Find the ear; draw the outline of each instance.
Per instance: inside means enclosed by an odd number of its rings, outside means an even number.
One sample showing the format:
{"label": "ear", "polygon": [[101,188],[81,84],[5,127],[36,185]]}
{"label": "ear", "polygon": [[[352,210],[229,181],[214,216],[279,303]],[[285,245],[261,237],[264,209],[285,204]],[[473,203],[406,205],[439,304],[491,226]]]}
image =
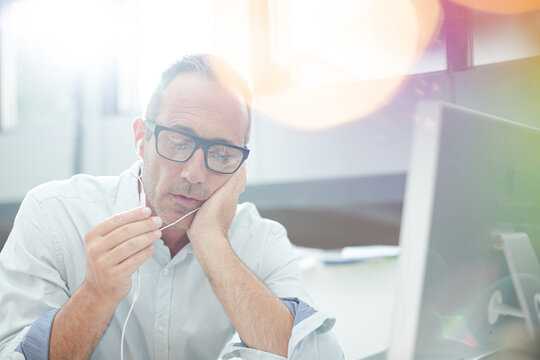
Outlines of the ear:
{"label": "ear", "polygon": [[143,118],[138,117],[133,121],[132,128],[133,126],[134,141],[136,152],[138,157],[143,158],[144,158],[144,152],[145,134],[146,128],[142,119]]}

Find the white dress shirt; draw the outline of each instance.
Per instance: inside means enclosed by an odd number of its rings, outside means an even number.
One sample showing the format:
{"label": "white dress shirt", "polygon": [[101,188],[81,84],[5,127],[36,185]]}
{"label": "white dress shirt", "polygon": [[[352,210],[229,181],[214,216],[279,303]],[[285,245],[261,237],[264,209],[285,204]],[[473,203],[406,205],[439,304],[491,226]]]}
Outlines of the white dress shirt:
{"label": "white dress shirt", "polygon": [[[17,215],[13,229],[0,255],[0,359],[39,358],[48,359],[47,353],[50,328],[55,313],[85,281],[86,265],[83,238],[88,230],[111,216],[138,207],[138,180],[129,172],[138,173],[138,164],[134,164],[131,169],[116,177],[96,177],[85,175],[77,175],[68,180],[51,182],[31,190],[25,198]],[[126,359],[214,359],[218,358],[271,359],[284,359],[280,356],[230,343],[235,330],[213,290],[189,244],[171,259],[169,249],[158,239],[153,256],[141,266],[141,291],[127,326],[124,349]],[[296,317],[287,353],[289,359],[342,359],[342,351],[334,335],[330,332],[335,320],[312,308],[309,296],[301,286],[301,275],[292,246],[282,225],[261,217],[252,203],[239,204],[228,235],[231,246],[238,256],[268,287],[275,295],[283,299]],[[135,272],[131,293],[119,304],[107,330],[94,351],[91,359],[120,359],[120,341],[122,326],[128,312],[137,283],[137,277]]]}

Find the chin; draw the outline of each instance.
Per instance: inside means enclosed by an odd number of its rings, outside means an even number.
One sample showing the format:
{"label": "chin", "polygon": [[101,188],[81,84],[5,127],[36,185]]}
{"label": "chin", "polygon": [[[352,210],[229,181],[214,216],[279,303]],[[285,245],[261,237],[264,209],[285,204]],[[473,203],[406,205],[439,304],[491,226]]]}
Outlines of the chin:
{"label": "chin", "polygon": [[[185,224],[184,221],[182,221],[174,225],[169,228],[168,229],[179,229],[188,230],[191,223],[189,224]],[[175,221],[171,221],[171,223],[172,223],[177,220],[173,220]],[[167,231],[167,229],[166,230],[163,231]]]}
{"label": "chin", "polygon": [[[163,212],[163,216],[160,216],[164,222],[165,226],[171,224],[175,222],[186,214],[192,210],[188,210],[183,209],[179,211],[172,210],[174,211]],[[186,229],[186,230],[190,227],[195,215],[196,214],[192,214],[171,227],[171,228],[182,229]]]}

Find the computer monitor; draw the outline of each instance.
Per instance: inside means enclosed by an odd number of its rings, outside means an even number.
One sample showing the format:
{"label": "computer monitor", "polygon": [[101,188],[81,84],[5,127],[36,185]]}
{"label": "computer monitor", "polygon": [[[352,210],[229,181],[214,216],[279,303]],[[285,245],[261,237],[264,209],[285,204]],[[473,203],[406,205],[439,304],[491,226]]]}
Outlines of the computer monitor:
{"label": "computer monitor", "polygon": [[540,338],[540,267],[538,261],[540,246],[540,130],[454,105],[438,102],[420,103],[417,113],[411,160],[407,181],[400,237],[401,252],[398,269],[396,302],[389,349],[386,358],[390,360],[429,359],[512,359],[512,351],[528,355]]}

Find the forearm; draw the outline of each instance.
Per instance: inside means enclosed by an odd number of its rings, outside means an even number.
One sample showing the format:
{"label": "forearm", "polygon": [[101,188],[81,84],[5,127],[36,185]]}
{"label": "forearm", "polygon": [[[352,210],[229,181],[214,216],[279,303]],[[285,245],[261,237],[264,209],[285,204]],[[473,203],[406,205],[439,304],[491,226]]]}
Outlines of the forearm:
{"label": "forearm", "polygon": [[217,241],[200,241],[206,243],[207,249],[198,249],[198,258],[217,296],[228,315],[233,325],[247,346],[287,357],[288,344],[292,329],[294,317],[282,301],[273,294],[260,279],[247,268],[238,258],[229,245],[227,239],[221,239]]}
{"label": "forearm", "polygon": [[51,332],[49,350],[49,360],[66,359],[89,359],[95,348],[102,337],[114,313],[116,306],[109,304],[105,304],[97,297],[83,284],[74,294],[70,299],[58,312],[53,322]]}

